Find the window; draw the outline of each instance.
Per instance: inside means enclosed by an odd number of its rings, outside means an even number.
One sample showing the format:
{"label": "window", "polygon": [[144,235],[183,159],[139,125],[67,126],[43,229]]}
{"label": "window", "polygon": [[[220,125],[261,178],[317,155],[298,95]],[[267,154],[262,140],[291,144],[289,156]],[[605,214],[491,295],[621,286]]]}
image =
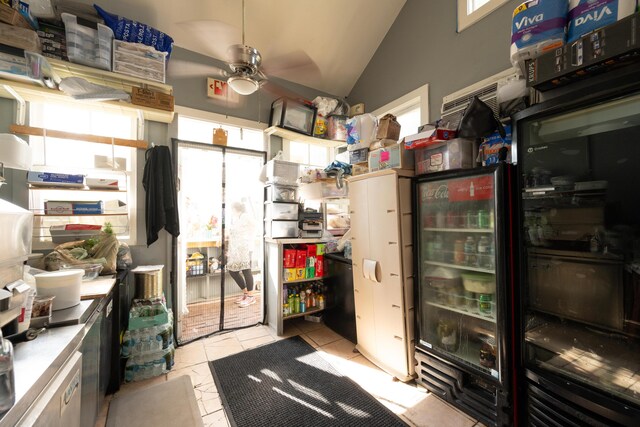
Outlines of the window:
{"label": "window", "polygon": [[458,0],[458,32],[460,32],[491,13],[496,9],[509,1],[507,0]]}
{"label": "window", "polygon": [[330,148],[321,146],[306,142],[294,141],[286,141],[285,139],[284,144],[285,149],[284,152],[285,158],[289,161],[301,164],[301,165],[316,168],[324,169],[332,161],[330,153]]}
{"label": "window", "polygon": [[401,126],[400,135],[400,140],[405,136],[417,133],[420,125],[425,124],[429,122],[428,95],[428,84],[417,89],[378,109],[371,113],[379,118],[387,114],[393,114]]}
{"label": "window", "polygon": [[214,130],[221,127],[227,132],[227,145],[233,147],[248,149],[258,151],[265,151],[265,139],[262,130],[253,129],[242,126],[235,126],[226,122],[209,120],[180,115],[178,118],[178,138],[185,141],[199,142],[204,143],[211,144]]}
{"label": "window", "polygon": [[[65,227],[69,224],[80,224],[102,226],[109,223],[119,240],[134,244],[136,217],[136,174],[137,154],[135,148],[58,138],[30,136],[29,140],[33,161],[32,171],[85,175],[85,180],[92,178],[118,181],[118,188],[114,190],[57,188],[32,186],[29,190],[29,205],[34,214],[34,230],[33,243],[35,249],[45,249],[63,242],[52,238],[52,231]],[[133,114],[110,111],[85,105],[43,102],[32,102],[29,106],[29,122],[31,126],[51,130],[129,139],[136,139],[137,119]],[[56,201],[102,202],[102,214],[93,215],[55,215],[45,209],[45,203],[52,203]],[[80,239],[87,238],[80,233]]]}

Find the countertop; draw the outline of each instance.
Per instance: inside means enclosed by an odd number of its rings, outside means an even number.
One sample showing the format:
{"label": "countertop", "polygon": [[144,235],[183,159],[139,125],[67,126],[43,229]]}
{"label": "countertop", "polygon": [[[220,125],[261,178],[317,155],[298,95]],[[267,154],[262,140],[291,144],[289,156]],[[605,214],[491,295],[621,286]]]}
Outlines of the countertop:
{"label": "countertop", "polygon": [[32,341],[19,343],[14,348],[14,369],[16,398],[14,406],[0,418],[0,426],[15,426],[53,377],[66,361],[80,345],[84,334],[84,324],[48,329]]}
{"label": "countertop", "polygon": [[110,292],[114,285],[116,281],[115,275],[108,276],[100,276],[94,280],[82,282],[81,289],[81,300],[87,300],[92,299],[101,298],[105,296]]}

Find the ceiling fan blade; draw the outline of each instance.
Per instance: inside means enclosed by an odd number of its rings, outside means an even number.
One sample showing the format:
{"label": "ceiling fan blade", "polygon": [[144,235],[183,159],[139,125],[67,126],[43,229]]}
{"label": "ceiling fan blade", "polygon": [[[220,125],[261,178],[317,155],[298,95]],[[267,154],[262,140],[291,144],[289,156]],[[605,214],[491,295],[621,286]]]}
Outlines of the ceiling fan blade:
{"label": "ceiling fan blade", "polygon": [[289,75],[303,73],[306,75],[312,76],[315,78],[320,76],[320,69],[310,56],[305,52],[301,50],[298,50],[276,57],[267,58],[261,68],[267,74],[276,76],[281,78],[285,78]]}
{"label": "ceiling fan blade", "polygon": [[169,78],[179,78],[202,77],[217,77],[226,80],[228,73],[226,70],[213,65],[209,65],[182,60],[173,58],[175,59],[170,59],[167,65],[167,73]]}
{"label": "ceiling fan blade", "polygon": [[177,44],[180,45],[180,40],[183,40],[185,45],[197,47],[197,52],[222,60],[227,60],[228,56],[227,51],[230,46],[241,43],[241,31],[234,26],[218,20],[196,20],[176,23],[180,30],[179,38],[177,36]]}

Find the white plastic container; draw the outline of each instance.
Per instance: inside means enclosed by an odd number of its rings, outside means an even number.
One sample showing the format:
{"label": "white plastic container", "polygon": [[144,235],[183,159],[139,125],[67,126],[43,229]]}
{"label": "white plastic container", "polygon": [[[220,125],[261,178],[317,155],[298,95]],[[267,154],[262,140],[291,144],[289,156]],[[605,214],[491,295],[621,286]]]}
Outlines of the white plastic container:
{"label": "white plastic container", "polygon": [[76,16],[68,13],[62,13],[61,17],[64,22],[67,42],[67,52],[69,61],[111,71],[113,31],[108,27],[102,24],[97,24],[97,29],[86,27],[78,24]]}
{"label": "white plastic container", "polygon": [[37,292],[39,296],[55,296],[53,303],[53,311],[69,308],[79,304],[80,302],[82,278],[85,272],[81,269],[72,269],[46,273],[42,273],[34,276],[36,281]]}
{"label": "white plastic container", "polygon": [[535,58],[544,52],[562,46],[566,38],[566,29],[568,6],[568,0],[526,0],[514,10],[512,23],[510,56],[511,62],[515,65],[529,59]]}
{"label": "white plastic container", "polygon": [[577,40],[582,36],[590,32],[614,23],[621,19],[635,13],[637,0],[569,0],[567,43],[572,43]]}
{"label": "white plastic container", "polygon": [[297,163],[274,159],[267,162],[265,166],[266,176],[266,182],[284,185],[296,185],[300,174],[299,171],[300,165]]}

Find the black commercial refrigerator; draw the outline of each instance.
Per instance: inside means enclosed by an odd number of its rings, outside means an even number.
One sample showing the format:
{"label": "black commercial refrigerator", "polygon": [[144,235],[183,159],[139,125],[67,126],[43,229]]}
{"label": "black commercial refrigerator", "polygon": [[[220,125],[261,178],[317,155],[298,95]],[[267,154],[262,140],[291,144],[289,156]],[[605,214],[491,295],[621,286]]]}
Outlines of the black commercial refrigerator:
{"label": "black commercial refrigerator", "polygon": [[417,177],[414,183],[414,224],[415,264],[417,283],[416,321],[416,372],[420,383],[433,393],[488,425],[513,425],[514,393],[514,362],[518,342],[514,342],[516,295],[514,291],[515,261],[511,254],[518,251],[513,223],[514,211],[514,169],[511,165],[501,164],[496,166],[459,171],[443,172]]}
{"label": "black commercial refrigerator", "polygon": [[640,196],[640,74],[635,66],[605,74],[545,95],[546,100],[516,115],[514,138],[518,151],[521,249],[521,325],[523,414],[531,426],[595,425],[606,426],[640,426]]}

